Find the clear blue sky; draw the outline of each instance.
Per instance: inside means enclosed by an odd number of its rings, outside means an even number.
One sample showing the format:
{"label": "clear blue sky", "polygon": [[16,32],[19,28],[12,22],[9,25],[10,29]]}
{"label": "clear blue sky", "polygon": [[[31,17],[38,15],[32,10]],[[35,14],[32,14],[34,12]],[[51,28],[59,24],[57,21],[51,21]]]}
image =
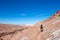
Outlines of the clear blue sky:
{"label": "clear blue sky", "polygon": [[35,24],[36,22],[44,20],[48,18],[52,15],[58,10],[60,10],[60,0],[0,0],[0,23],[9,24]]}

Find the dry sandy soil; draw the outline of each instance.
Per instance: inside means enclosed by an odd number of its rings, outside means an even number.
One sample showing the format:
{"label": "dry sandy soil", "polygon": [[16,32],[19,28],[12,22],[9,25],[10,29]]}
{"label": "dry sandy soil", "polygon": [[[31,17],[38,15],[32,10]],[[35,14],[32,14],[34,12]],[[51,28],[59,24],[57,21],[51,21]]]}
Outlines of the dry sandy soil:
{"label": "dry sandy soil", "polygon": [[[41,21],[43,22],[38,22],[32,26],[27,27],[27,26],[14,25],[6,24],[0,24],[0,40],[60,40],[60,11],[57,11],[54,15],[47,20]],[[42,23],[43,27],[43,31],[42,33],[40,27]]]}

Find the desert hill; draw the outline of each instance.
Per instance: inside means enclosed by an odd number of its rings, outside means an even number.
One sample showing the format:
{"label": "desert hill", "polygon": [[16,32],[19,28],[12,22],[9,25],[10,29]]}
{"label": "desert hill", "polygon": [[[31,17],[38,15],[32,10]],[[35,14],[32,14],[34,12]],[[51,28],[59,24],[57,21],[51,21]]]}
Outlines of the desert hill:
{"label": "desert hill", "polygon": [[[57,11],[53,16],[48,19],[41,22],[39,22],[37,23],[32,26],[27,27],[16,25],[10,25],[4,24],[0,24],[0,40],[60,40],[60,11]],[[43,26],[43,32],[41,32],[40,26],[41,28],[41,23]]]}

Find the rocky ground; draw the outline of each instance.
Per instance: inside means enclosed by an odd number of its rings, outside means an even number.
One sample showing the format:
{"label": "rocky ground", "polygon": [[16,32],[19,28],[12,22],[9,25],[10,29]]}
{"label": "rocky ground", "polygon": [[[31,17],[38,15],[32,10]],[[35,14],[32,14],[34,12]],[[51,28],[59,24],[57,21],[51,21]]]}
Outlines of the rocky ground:
{"label": "rocky ground", "polygon": [[[39,22],[33,25],[28,27],[26,26],[15,25],[5,24],[0,24],[0,40],[60,40],[60,11],[57,11],[54,15],[47,20],[45,20],[41,22]],[[41,27],[40,29],[41,25],[43,25],[43,31],[41,31]]]}

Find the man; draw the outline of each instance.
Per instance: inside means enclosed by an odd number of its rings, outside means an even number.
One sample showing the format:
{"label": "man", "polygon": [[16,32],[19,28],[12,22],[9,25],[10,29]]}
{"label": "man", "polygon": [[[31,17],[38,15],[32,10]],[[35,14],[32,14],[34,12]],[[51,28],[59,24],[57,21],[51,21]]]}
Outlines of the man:
{"label": "man", "polygon": [[42,23],[40,27],[41,31],[42,33],[43,31],[43,27]]}

